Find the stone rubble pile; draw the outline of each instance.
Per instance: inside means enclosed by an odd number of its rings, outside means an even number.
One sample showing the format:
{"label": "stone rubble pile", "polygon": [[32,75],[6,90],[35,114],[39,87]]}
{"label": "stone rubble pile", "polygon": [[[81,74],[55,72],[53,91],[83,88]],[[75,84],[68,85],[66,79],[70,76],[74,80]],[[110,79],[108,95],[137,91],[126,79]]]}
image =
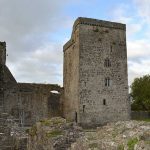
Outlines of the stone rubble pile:
{"label": "stone rubble pile", "polygon": [[57,118],[47,119],[43,120],[39,122],[29,130],[29,137],[28,146],[28,150],[66,150],[70,147],[72,143],[76,142],[76,139],[82,136],[83,136],[82,129],[73,123],[66,122],[66,120],[62,118],[58,117],[55,117]]}
{"label": "stone rubble pile", "polygon": [[6,113],[0,113],[0,150],[26,150],[27,148],[27,134],[25,132],[25,128],[19,127],[14,118],[8,114]]}
{"label": "stone rubble pile", "polygon": [[85,136],[80,138],[74,143],[71,146],[71,150],[150,150],[150,122],[138,121],[119,121],[121,122],[111,123],[107,124],[107,125],[102,127],[98,127],[95,131],[85,131]]}

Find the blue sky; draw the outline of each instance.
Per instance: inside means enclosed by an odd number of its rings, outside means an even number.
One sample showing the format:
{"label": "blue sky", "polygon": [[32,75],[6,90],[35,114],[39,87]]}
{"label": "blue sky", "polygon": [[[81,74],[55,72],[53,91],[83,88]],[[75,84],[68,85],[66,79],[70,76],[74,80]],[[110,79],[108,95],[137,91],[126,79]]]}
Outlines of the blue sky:
{"label": "blue sky", "polygon": [[150,73],[150,10],[150,0],[108,0],[110,1],[102,0],[43,0],[45,1],[37,0],[12,0],[14,1],[6,0],[0,0],[0,41],[7,41],[7,51],[8,55],[7,60],[7,64],[17,80],[20,82],[53,83],[62,84],[62,73],[63,51],[63,45],[70,37],[73,23],[77,17],[86,17],[119,22],[127,24],[127,37],[128,59],[128,63],[129,85],[130,85],[135,77],[139,77]]}

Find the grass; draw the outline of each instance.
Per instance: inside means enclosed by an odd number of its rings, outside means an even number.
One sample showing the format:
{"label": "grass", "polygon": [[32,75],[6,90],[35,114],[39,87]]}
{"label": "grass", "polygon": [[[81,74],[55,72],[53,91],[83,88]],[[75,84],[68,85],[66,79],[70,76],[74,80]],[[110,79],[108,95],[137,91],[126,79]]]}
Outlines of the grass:
{"label": "grass", "polygon": [[132,138],[130,139],[129,139],[127,144],[128,148],[128,150],[134,150],[135,143],[136,145],[138,143],[138,139],[136,138]]}
{"label": "grass", "polygon": [[48,126],[53,125],[60,125],[64,123],[64,120],[58,117],[54,117],[56,118],[53,118],[49,120],[48,119],[42,120],[40,121],[42,125]]}
{"label": "grass", "polygon": [[46,136],[49,138],[57,137],[58,136],[63,135],[63,132],[59,130],[52,130],[54,131],[49,131],[51,132],[46,133]]}
{"label": "grass", "polygon": [[51,123],[50,120],[42,120],[40,121],[42,125],[48,126],[52,124]]}

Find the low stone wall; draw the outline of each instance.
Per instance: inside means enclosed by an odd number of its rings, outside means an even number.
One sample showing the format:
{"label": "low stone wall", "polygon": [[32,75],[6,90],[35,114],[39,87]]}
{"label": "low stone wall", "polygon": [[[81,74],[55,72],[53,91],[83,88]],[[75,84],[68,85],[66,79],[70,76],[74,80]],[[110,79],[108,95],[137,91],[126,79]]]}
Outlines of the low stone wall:
{"label": "low stone wall", "polygon": [[146,111],[132,111],[131,114],[131,119],[137,120],[144,119],[150,119],[150,112]]}

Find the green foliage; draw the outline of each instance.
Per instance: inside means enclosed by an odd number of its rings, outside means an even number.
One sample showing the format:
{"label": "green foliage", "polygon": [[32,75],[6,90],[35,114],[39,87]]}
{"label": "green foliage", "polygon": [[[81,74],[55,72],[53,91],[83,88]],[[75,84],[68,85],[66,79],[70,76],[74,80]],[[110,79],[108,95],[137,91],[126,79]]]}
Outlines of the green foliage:
{"label": "green foliage", "polygon": [[136,138],[131,138],[133,139],[129,139],[127,144],[128,148],[128,150],[134,150],[135,143],[136,145],[138,143],[138,139]]}
{"label": "green foliage", "polygon": [[132,110],[136,110],[137,111],[141,110],[146,111],[150,111],[150,75],[145,75],[145,76],[138,78],[135,79],[131,86],[131,95],[133,98],[133,102],[131,106]]}

